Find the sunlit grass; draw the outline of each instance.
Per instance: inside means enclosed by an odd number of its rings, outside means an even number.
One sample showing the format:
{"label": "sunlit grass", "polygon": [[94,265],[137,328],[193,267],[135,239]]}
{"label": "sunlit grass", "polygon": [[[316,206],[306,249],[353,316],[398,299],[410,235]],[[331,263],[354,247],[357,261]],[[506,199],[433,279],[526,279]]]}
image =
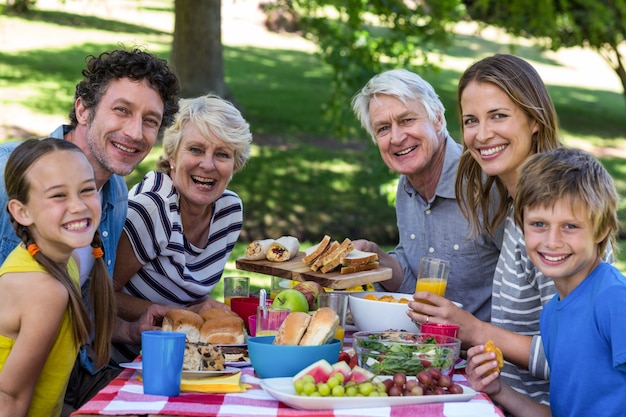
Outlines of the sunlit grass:
{"label": "sunlit grass", "polygon": [[[330,95],[331,71],[316,54],[304,51],[224,45],[226,82],[250,124],[255,140],[250,161],[242,171],[236,174],[229,188],[238,193],[244,201],[244,228],[237,250],[242,253],[240,246],[253,239],[291,234],[301,237],[304,242],[317,241],[325,232],[337,237],[368,238],[389,245],[395,244],[397,236],[393,203],[396,175],[389,172],[382,162],[374,145],[352,116],[341,121],[350,133],[346,138],[333,138],[333,128],[321,113]],[[58,116],[59,121],[65,120],[87,55],[118,47],[121,40],[130,39],[169,61],[171,34],[157,28],[99,17],[52,11],[40,11],[30,16],[28,20],[14,16],[2,16],[5,22],[19,21],[44,34],[58,30],[76,32],[69,42],[54,48],[44,47],[0,51],[0,105],[18,104],[36,114]],[[626,106],[621,92],[587,88],[582,78],[579,85],[548,85],[557,109],[565,141],[572,144],[607,148],[625,146],[624,121]],[[461,137],[456,112],[456,88],[459,77],[466,66],[479,57],[498,52],[509,52],[508,44],[461,33],[452,47],[442,56],[440,70],[422,74],[436,89],[445,105],[449,131],[458,141]],[[527,42],[520,42],[513,52],[542,65],[557,69],[561,63]],[[622,159],[607,154],[600,158],[615,179],[620,195],[626,196],[626,165]],[[153,169],[161,149],[158,145],[150,155],[126,181],[130,186],[138,182],[146,171]],[[143,7],[151,13],[172,13],[171,2],[133,2],[134,7]],[[626,224],[626,199],[622,198],[619,214],[622,223]],[[230,275],[236,273],[232,262],[227,270]]]}

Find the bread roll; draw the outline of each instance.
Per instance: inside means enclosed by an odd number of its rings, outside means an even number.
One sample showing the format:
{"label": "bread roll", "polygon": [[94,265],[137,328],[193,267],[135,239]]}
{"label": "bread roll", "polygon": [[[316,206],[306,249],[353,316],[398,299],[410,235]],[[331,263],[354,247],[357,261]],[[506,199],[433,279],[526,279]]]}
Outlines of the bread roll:
{"label": "bread roll", "polygon": [[183,309],[172,309],[165,314],[162,325],[162,330],[167,331],[182,332],[186,334],[189,342],[198,342],[200,339],[200,330],[204,322],[203,318],[198,314],[189,310]]}
{"label": "bread roll", "polygon": [[312,317],[308,314],[303,312],[291,312],[280,325],[274,340],[274,344],[287,345],[298,345],[306,330]]}
{"label": "bread roll", "polygon": [[320,307],[312,317],[308,325],[306,332],[300,341],[299,345],[309,346],[325,344],[329,342],[334,338],[335,332],[339,324],[339,316],[329,307]]}
{"label": "bread roll", "polygon": [[216,344],[244,344],[244,324],[242,319],[238,316],[235,317],[225,317],[208,320],[203,324],[200,330],[200,341],[202,342]]}
{"label": "bread roll", "polygon": [[199,312],[199,316],[200,315],[204,321],[206,321],[218,318],[229,317],[239,317],[236,313],[231,310],[222,309],[216,308],[209,308],[211,309],[206,309]]}

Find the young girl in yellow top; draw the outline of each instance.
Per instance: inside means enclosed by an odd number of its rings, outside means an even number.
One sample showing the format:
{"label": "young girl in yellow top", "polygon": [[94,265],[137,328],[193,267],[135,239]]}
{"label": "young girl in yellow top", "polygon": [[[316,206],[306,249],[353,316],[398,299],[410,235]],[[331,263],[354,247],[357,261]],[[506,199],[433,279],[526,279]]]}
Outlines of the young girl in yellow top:
{"label": "young girl in yellow top", "polygon": [[[115,318],[115,306],[111,284],[102,256],[97,230],[102,213],[92,166],[79,148],[67,141],[49,138],[41,140],[28,140],[17,147],[8,160],[5,171],[5,181],[9,199],[8,208],[14,228],[23,243],[12,252],[0,268],[0,416],[60,416],[66,385],[76,357],[78,347],[87,339],[90,331],[94,331],[99,366],[108,362],[110,341]],[[91,244],[96,261],[91,293],[99,296],[92,299],[95,328],[91,329],[90,320],[80,294],[78,267],[71,254],[74,250]]]}

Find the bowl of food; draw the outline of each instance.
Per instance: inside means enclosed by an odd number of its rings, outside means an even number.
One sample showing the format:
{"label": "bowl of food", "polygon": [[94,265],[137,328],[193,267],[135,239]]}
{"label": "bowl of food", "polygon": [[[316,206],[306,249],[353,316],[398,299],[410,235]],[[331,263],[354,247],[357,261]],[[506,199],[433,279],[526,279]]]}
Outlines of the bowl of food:
{"label": "bowl of food", "polygon": [[459,357],[461,345],[460,339],[438,334],[415,333],[396,331],[383,331],[381,332],[358,332],[353,334],[353,346],[360,366],[378,375],[393,375],[398,372],[404,373],[408,376],[416,376],[419,372],[433,368],[440,370],[443,374],[452,375],[456,361]]}
{"label": "bowl of food", "polygon": [[410,332],[419,332],[417,325],[408,317],[406,313],[409,308],[407,304],[413,299],[411,294],[407,294],[387,292],[360,292],[349,294],[349,308],[352,319],[358,331],[365,331],[370,332],[392,330],[402,330]]}
{"label": "bowl of food", "polygon": [[334,363],[338,361],[341,344],[341,340],[335,339],[330,343],[310,346],[273,344],[275,336],[257,336],[248,339],[248,351],[251,364],[258,376],[262,378],[291,377],[295,376],[298,372],[321,359],[325,359],[330,363]]}

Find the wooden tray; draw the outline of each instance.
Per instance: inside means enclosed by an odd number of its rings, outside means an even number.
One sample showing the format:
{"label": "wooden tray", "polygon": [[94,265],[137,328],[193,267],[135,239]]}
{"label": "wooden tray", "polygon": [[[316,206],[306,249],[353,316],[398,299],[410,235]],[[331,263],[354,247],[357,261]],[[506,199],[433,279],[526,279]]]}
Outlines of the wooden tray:
{"label": "wooden tray", "polygon": [[296,257],[284,262],[274,262],[267,260],[252,261],[241,259],[236,259],[236,265],[237,269],[299,281],[314,281],[327,288],[338,289],[345,289],[366,284],[388,280],[392,277],[392,272],[391,268],[379,266],[377,269],[341,275],[338,270],[326,273],[322,273],[318,271],[312,271],[309,266],[301,261],[304,256],[304,252],[300,252]]}

